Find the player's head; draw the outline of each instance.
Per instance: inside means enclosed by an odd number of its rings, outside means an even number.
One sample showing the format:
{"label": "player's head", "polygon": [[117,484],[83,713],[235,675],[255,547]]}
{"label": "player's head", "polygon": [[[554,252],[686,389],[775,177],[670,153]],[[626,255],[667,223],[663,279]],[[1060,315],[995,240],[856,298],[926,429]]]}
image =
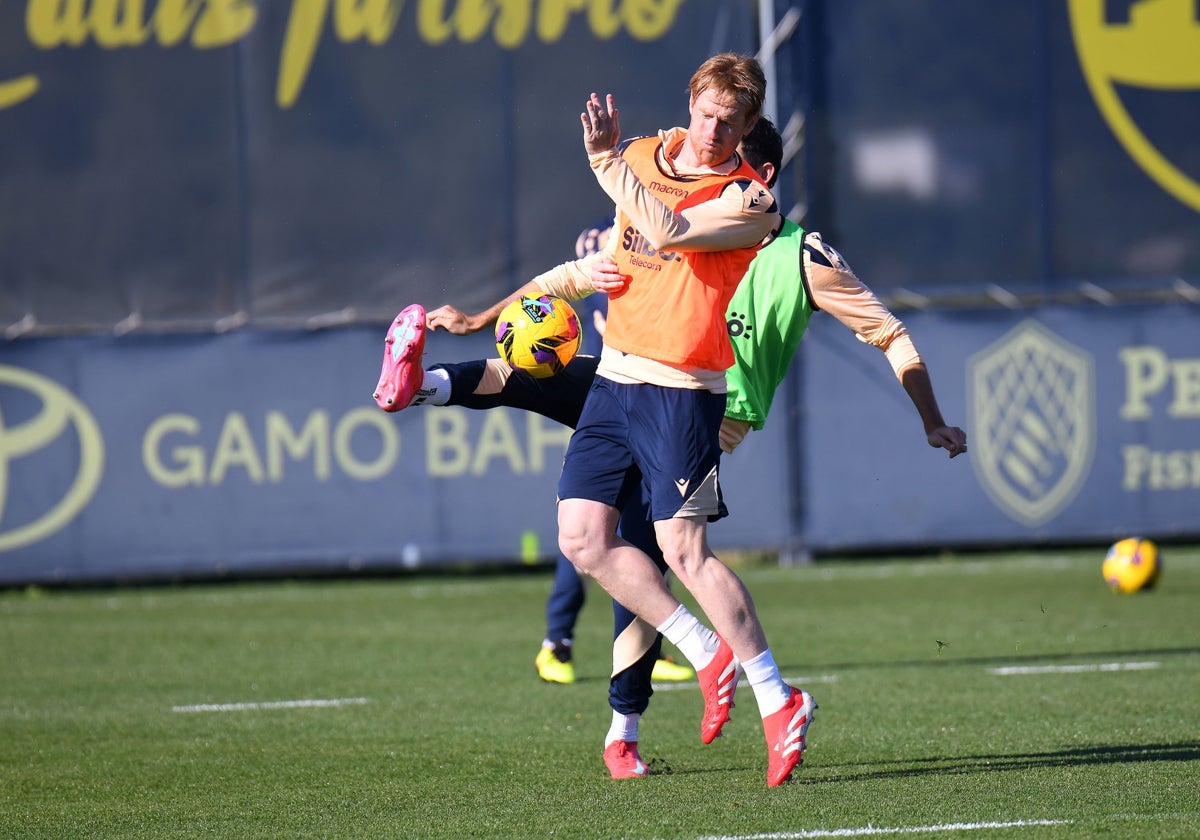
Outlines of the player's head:
{"label": "player's head", "polygon": [[766,90],[765,75],[759,62],[753,57],[730,52],[726,52],[714,56],[705,61],[694,73],[689,83],[689,99],[694,102],[706,91],[716,93],[729,104],[737,107],[748,122],[758,116],[761,110]]}
{"label": "player's head", "polygon": [[721,53],[707,60],[694,73],[689,84],[689,112],[688,141],[699,162],[708,166],[715,166],[725,162],[733,153],[739,141],[751,130],[761,111],[766,89],[765,75],[758,61],[752,57],[733,53]]}
{"label": "player's head", "polygon": [[771,120],[761,115],[751,130],[742,140],[738,148],[747,163],[759,173],[769,187],[773,187],[782,166],[783,144],[781,135]]}

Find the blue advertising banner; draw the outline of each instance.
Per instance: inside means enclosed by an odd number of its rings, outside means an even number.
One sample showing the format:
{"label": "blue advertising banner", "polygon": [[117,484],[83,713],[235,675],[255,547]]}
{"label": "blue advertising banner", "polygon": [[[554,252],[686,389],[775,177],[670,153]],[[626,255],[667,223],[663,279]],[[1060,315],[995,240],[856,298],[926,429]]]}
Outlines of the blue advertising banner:
{"label": "blue advertising banner", "polygon": [[[1200,536],[1200,235],[1200,74],[1197,3],[1018,0],[1003,7],[911,0],[883,5],[823,0],[602,0],[482,2],[351,0],[76,2],[29,0],[0,4],[0,584],[352,570],[549,557],[555,549],[554,487],[568,432],[534,415],[441,408],[383,415],[370,400],[383,325],[407,302],[481,309],[571,254],[579,231],[612,211],[582,157],[578,113],[588,92],[615,93],[626,138],[687,122],[687,77],[707,56],[725,49],[762,55],[769,79],[766,110],[784,133],[785,165],[774,192],[792,219],[825,233],[878,295],[920,307],[902,313],[931,369],[946,420],[969,431],[971,452],[952,461],[927,446],[915,412],[882,357],[818,314],[768,423],[722,465],[730,517],[712,528],[713,545],[796,553],[1103,540],[1133,532],[1160,538]],[[493,353],[490,340],[431,337],[428,358],[451,361]]]}
{"label": "blue advertising banner", "polygon": [[[386,415],[371,400],[382,347],[377,331],[356,328],[312,333],[240,331],[224,335],[105,337],[25,341],[4,346],[0,365],[0,584],[141,580],[410,568],[428,565],[546,560],[555,553],[554,487],[570,431],[538,416],[505,409],[482,411],[426,406]],[[903,313],[929,368],[946,420],[968,429],[970,452],[951,461],[927,445],[915,411],[883,358],[830,318],[817,315],[768,422],[722,463],[722,481],[732,515],[711,528],[714,547],[812,552],[1107,540],[1132,533],[1158,538],[1200,537],[1200,307],[1174,306]],[[494,354],[489,335],[456,338],[434,333],[425,360],[457,361]]]}
{"label": "blue advertising banner", "polygon": [[617,96],[627,137],[687,122],[687,79],[715,50],[756,50],[756,9],[740,0],[606,0],[579,2],[447,2],[436,0],[252,0],[68,2],[0,2],[0,326],[21,334],[126,329],[222,329],[246,323],[272,328],[304,326],[308,318],[383,325],[405,299],[486,306],[520,282],[569,256],[579,229],[610,212],[611,205],[586,166],[578,118],[592,90]]}
{"label": "blue advertising banner", "polygon": [[[358,571],[444,563],[545,560],[556,552],[555,485],[570,430],[536,415],[505,409],[481,412],[455,407],[423,408],[386,415],[371,400],[383,344],[375,330],[356,329],[308,334],[242,331],[224,336],[89,338],[29,341],[5,347],[0,357],[0,446],[5,484],[0,496],[0,583],[135,580],[320,571]],[[745,513],[722,536],[756,545],[783,516],[783,490],[752,476],[730,481]],[[453,361],[495,355],[488,337],[454,338],[433,334],[427,348],[427,360]],[[754,504],[763,491],[776,504]]]}
{"label": "blue advertising banner", "polygon": [[[569,431],[539,417],[506,411],[474,412],[453,408],[385,414],[371,400],[383,344],[376,330],[355,329],[311,334],[243,331],[222,336],[59,339],[8,346],[0,358],[0,396],[7,489],[0,536],[0,581],[174,578],[184,576],[337,569],[352,571],[387,565],[519,557],[533,543],[554,546],[554,483]],[[451,342],[468,355],[495,354],[490,343],[459,339]]]}

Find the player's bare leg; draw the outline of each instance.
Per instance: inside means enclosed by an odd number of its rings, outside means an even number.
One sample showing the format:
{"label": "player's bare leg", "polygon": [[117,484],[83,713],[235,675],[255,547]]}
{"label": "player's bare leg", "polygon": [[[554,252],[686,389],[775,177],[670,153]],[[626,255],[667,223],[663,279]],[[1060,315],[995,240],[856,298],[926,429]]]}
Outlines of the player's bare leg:
{"label": "player's bare leg", "polygon": [[670,593],[661,574],[648,556],[615,533],[619,511],[601,503],[579,499],[566,499],[559,502],[560,549],[581,572],[589,575],[617,601],[644,620],[653,625],[686,656],[697,672],[705,704],[701,727],[701,740],[707,744],[717,737],[728,720],[740,669],[729,644],[700,622]]}
{"label": "player's bare leg", "polygon": [[776,786],[789,779],[794,768],[802,763],[807,731],[817,706],[811,695],[785,683],[771,653],[749,593],[738,576],[715,556],[707,542],[707,523],[703,517],[677,517],[655,523],[659,541],[667,563],[695,598],[718,632],[732,647],[746,673],[759,707],[768,748],[768,786]]}
{"label": "player's bare leg", "polygon": [[616,530],[620,511],[602,503],[581,499],[563,499],[558,506],[559,546],[568,559],[583,573],[591,577],[613,598],[650,624],[658,626],[671,617],[680,603],[669,591],[660,573],[646,554],[618,536]]}

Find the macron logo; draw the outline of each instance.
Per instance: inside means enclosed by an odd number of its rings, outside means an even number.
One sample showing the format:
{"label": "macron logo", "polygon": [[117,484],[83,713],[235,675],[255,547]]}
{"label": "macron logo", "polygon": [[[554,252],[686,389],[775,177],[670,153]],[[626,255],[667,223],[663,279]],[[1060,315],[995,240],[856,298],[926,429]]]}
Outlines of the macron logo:
{"label": "macron logo", "polygon": [[686,496],[689,480],[685,478],[683,479],[676,479],[675,484],[680,492],[681,496]]}

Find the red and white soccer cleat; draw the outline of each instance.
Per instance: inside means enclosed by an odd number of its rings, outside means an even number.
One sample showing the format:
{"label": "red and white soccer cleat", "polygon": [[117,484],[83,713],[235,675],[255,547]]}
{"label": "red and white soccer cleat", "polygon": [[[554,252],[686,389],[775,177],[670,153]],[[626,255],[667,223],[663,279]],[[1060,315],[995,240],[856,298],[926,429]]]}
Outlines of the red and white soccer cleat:
{"label": "red and white soccer cleat", "polygon": [[789,779],[795,767],[803,764],[803,755],[806,745],[806,733],[818,706],[808,692],[792,688],[791,697],[784,707],[763,719],[763,726],[768,748],[768,763],[767,780],[768,786],[778,786]]}
{"label": "red and white soccer cleat", "polygon": [[648,769],[638,754],[636,741],[630,742],[618,740],[608,745],[604,751],[603,757],[612,779],[643,778],[649,775]]}
{"label": "red and white soccer cleat", "polygon": [[416,395],[423,381],[423,369],[421,365],[426,335],[426,312],[420,305],[414,304],[407,307],[398,314],[389,328],[385,341],[384,357],[379,382],[373,395],[378,406],[388,412],[398,411],[408,406]]}
{"label": "red and white soccer cleat", "polygon": [[696,672],[704,701],[704,714],[701,725],[701,739],[704,744],[709,744],[721,734],[722,728],[729,719],[737,683],[741,674],[741,668],[730,647],[723,639],[719,639],[718,649],[713,659],[708,665]]}

